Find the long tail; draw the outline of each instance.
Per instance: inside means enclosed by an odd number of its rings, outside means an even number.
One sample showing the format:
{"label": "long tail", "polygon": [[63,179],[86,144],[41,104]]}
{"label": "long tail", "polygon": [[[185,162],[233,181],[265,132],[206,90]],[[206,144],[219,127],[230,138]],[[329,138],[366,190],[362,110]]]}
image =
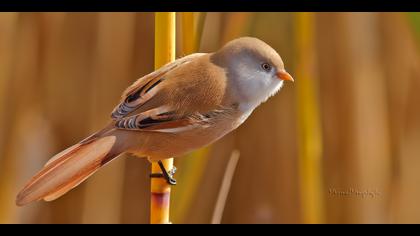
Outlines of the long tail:
{"label": "long tail", "polygon": [[16,199],[16,205],[21,206],[31,202],[43,199],[47,201],[51,201],[56,199],[75,187],[89,177],[101,167],[119,155],[122,151],[117,148],[118,144],[116,135],[111,134],[101,135],[97,133],[79,143],[72,146],[58,154],[49,160],[41,171],[37,173],[19,193]]}

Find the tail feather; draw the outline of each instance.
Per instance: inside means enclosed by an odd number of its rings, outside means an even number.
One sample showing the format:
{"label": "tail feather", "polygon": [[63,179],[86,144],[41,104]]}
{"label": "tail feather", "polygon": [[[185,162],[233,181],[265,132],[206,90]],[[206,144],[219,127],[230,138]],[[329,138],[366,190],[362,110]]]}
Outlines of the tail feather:
{"label": "tail feather", "polygon": [[57,160],[61,158],[61,162],[64,157],[69,157],[71,153],[78,150],[78,147],[80,147],[80,144],[78,143],[68,148],[57,154],[48,160],[46,164],[43,166],[45,167]]}
{"label": "tail feather", "polygon": [[116,140],[116,136],[106,136],[104,137],[99,137],[89,142],[76,144],[56,155],[48,161],[44,168],[33,177],[25,187],[21,190],[16,199],[16,204],[20,206],[34,201],[43,199],[47,201],[53,200],[61,196],[78,185],[95,172],[102,166],[109,161],[121,153],[113,149]]}

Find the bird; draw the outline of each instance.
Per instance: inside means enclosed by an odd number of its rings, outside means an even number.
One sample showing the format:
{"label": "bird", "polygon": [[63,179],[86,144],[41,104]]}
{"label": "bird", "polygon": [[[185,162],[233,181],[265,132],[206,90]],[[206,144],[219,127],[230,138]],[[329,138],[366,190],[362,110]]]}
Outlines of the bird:
{"label": "bird", "polygon": [[286,71],[281,57],[274,49],[262,40],[252,37],[240,37],[227,43],[217,51],[209,53],[195,53],[179,58],[140,78],[125,90],[119,103],[112,112],[110,122],[102,129],[52,157],[37,174],[33,176],[17,195],[16,205],[21,206],[39,200],[52,201],[63,195],[81,183],[103,166],[123,153],[145,158],[152,162],[158,162],[162,170],[162,176],[171,184],[175,183],[171,171],[166,171],[161,161],[168,158],[177,157],[214,142],[238,127],[250,116],[254,109],[278,92],[286,81],[294,81],[291,75]]}

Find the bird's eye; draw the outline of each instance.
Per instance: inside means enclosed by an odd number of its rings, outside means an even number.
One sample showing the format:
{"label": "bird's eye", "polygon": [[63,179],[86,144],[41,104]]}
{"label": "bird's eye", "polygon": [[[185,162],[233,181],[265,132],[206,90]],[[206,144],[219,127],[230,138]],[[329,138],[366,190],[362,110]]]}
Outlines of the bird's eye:
{"label": "bird's eye", "polygon": [[263,69],[268,72],[271,71],[271,67],[272,68],[270,64],[266,63],[262,63],[261,65],[262,69]]}

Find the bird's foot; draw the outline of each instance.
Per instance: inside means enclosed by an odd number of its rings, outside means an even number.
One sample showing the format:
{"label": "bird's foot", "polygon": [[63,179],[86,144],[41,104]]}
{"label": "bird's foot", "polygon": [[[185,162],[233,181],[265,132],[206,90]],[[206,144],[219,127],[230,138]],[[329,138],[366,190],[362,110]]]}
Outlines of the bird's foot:
{"label": "bird's foot", "polygon": [[158,163],[159,166],[162,171],[162,173],[154,173],[150,174],[150,177],[153,178],[164,178],[167,182],[168,184],[172,185],[176,185],[176,179],[173,178],[173,177],[176,172],[176,168],[174,165],[173,168],[171,170],[167,171],[164,166],[162,162],[162,161],[159,160]]}

